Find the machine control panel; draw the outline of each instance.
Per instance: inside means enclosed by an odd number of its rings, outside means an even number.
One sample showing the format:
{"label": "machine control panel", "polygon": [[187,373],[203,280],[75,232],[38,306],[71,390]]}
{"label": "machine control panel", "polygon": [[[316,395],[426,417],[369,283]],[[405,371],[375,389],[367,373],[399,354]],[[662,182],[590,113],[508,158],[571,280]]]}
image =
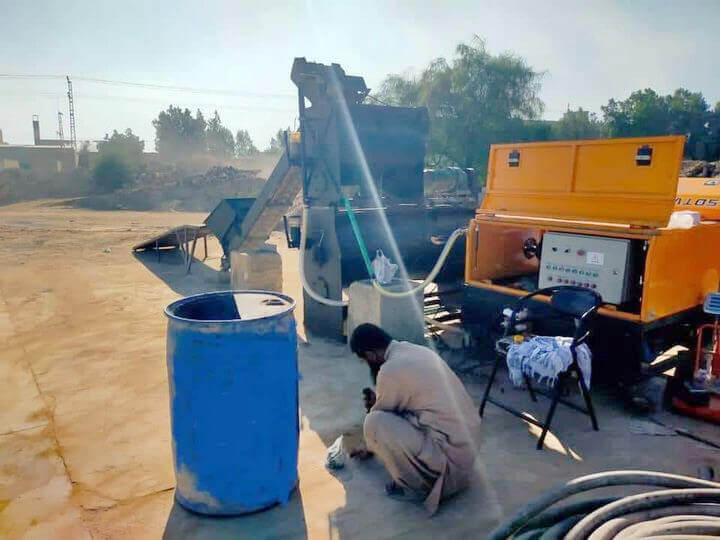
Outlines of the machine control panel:
{"label": "machine control panel", "polygon": [[631,240],[564,233],[546,233],[543,237],[539,277],[539,288],[561,285],[571,285],[585,287],[595,291],[600,294],[604,302],[612,304],[621,304],[629,299],[630,287]]}

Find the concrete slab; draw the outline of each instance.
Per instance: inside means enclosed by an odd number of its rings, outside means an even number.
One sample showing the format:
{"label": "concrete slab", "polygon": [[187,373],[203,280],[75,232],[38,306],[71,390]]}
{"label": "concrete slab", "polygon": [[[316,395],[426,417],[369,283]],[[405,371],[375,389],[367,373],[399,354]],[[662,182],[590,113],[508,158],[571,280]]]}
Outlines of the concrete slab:
{"label": "concrete slab", "polygon": [[43,426],[0,436],[0,524],[0,538],[91,538],[82,523],[80,510],[70,503],[73,489],[57,446],[50,426]]}
{"label": "concrete slab", "polygon": [[[208,264],[194,263],[192,273],[186,277],[181,257],[163,253],[162,259],[130,255],[132,244],[176,224],[198,221],[203,216],[175,213],[92,212],[35,203],[0,208],[0,332],[6,345],[0,358],[0,374],[7,390],[0,398],[0,476],[0,538],[130,538],[370,538],[480,538],[504,516],[555,484],[586,473],[617,468],[644,468],[692,474],[703,464],[720,470],[720,452],[684,437],[649,434],[635,427],[638,420],[624,412],[611,392],[593,389],[599,411],[600,433],[591,430],[588,418],[561,407],[545,452],[534,450],[538,431],[494,406],[487,409],[472,488],[444,505],[432,520],[418,506],[389,499],[383,493],[385,474],[379,462],[350,462],[345,469],[332,474],[323,467],[326,449],[340,434],[357,431],[363,420],[361,389],[369,383],[368,369],[341,344],[300,336],[300,396],[302,420],[299,462],[300,488],[288,505],[251,516],[215,520],[190,514],[174,504],[170,448],[163,306],[180,296],[221,288],[218,277],[220,247],[212,241]],[[448,355],[448,361],[462,372],[471,395],[478,401],[489,369],[487,359]],[[287,251],[277,239],[283,262],[284,291],[302,303],[297,276],[297,251]],[[503,373],[497,394],[541,417],[548,403],[532,404],[525,393],[512,389]],[[655,418],[718,440],[716,427],[663,412]],[[296,316],[302,322],[300,304]]]}

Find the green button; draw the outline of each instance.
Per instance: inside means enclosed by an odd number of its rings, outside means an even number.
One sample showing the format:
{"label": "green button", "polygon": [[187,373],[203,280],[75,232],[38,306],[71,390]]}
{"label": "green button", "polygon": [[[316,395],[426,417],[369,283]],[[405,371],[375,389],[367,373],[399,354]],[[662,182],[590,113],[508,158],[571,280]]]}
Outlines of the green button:
{"label": "green button", "polygon": [[598,273],[593,273],[593,277],[598,277]]}
{"label": "green button", "polygon": [[572,272],[572,273],[576,274],[574,273],[578,273],[578,270],[577,269],[573,269]]}
{"label": "green button", "polygon": [[571,269],[567,268],[569,269],[565,269],[566,274],[567,273],[570,273],[571,271]]}

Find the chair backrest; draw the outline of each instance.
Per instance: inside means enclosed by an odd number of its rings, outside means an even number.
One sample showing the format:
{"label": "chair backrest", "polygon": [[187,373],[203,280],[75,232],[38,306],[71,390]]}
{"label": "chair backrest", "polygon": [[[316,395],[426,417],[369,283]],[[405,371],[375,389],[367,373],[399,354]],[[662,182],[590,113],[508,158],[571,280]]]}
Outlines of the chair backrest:
{"label": "chair backrest", "polygon": [[584,287],[558,287],[552,290],[550,302],[553,308],[560,313],[579,319],[584,315],[596,310],[602,302],[600,295],[593,291],[585,288]]}

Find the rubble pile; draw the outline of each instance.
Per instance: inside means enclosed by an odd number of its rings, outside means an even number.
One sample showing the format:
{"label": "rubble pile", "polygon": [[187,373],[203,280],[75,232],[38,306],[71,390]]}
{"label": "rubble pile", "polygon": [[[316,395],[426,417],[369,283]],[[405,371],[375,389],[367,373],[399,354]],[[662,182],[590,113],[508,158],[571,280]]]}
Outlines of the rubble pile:
{"label": "rubble pile", "polygon": [[682,164],[680,177],[720,177],[720,161],[711,162],[698,160],[685,160]]}
{"label": "rubble pile", "polygon": [[139,176],[133,186],[108,194],[90,196],[77,201],[78,206],[95,209],[160,210],[169,210],[203,212],[210,212],[223,198],[248,197],[257,196],[266,180],[257,176],[258,171],[244,170],[229,166],[215,166],[200,174],[187,175],[175,167],[168,167],[158,171],[144,173]]}

